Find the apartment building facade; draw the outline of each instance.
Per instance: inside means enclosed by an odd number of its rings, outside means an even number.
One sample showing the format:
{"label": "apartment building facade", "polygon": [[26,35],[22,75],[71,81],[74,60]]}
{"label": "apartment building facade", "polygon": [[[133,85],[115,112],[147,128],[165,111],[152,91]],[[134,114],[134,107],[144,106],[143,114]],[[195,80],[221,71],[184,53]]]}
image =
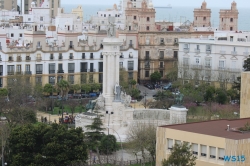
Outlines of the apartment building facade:
{"label": "apartment building facade", "polygon": [[13,10],[17,11],[17,0],[0,0],[0,9],[3,10]]}
{"label": "apartment building facade", "polygon": [[178,67],[178,78],[182,80],[184,84],[185,83],[193,83],[198,86],[201,82],[206,82],[222,88],[230,88],[232,83],[236,80],[243,70],[243,66],[244,62],[249,56],[249,33],[225,33],[219,32],[215,33],[215,37],[208,38],[192,39],[180,39],[179,42]]}

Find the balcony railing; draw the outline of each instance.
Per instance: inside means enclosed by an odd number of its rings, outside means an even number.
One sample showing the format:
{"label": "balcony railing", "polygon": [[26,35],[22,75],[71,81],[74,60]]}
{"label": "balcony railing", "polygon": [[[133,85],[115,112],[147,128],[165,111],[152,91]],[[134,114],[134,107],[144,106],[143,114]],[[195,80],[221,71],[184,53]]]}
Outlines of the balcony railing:
{"label": "balcony railing", "polygon": [[166,67],[164,65],[160,65],[159,67],[160,69],[164,69]]}
{"label": "balcony railing", "polygon": [[58,59],[61,60],[63,59],[63,56],[61,55],[59,55]]}
{"label": "balcony railing", "polygon": [[75,56],[71,55],[69,57],[70,60],[74,59],[74,57]]}
{"label": "balcony railing", "polygon": [[207,49],[206,52],[206,54],[211,54],[211,50]]}
{"label": "balcony railing", "polygon": [[18,71],[14,74],[18,75],[22,75],[24,73],[20,71]]}
{"label": "balcony railing", "polygon": [[121,53],[120,58],[124,58],[124,55],[122,54]]}
{"label": "balcony railing", "polygon": [[95,72],[97,70],[93,69],[89,69],[89,72]]}
{"label": "balcony railing", "polygon": [[145,68],[150,68],[150,65],[145,65]]}
{"label": "balcony railing", "polygon": [[237,51],[232,51],[231,54],[235,56],[237,55]]}
{"label": "balcony railing", "polygon": [[162,60],[164,59],[164,56],[160,56],[159,59]]}
{"label": "balcony railing", "polygon": [[21,57],[17,57],[17,60],[15,61],[19,62],[23,60],[22,59]]}
{"label": "balcony railing", "polygon": [[49,74],[54,74],[55,72],[55,70],[49,70]]}
{"label": "balcony railing", "polygon": [[133,44],[129,44],[129,48],[133,48]]}
{"label": "balcony railing", "polygon": [[212,67],[213,66],[205,65],[206,70],[207,69],[211,69]]}
{"label": "balcony railing", "polygon": [[36,74],[43,74],[43,71],[36,71]]}
{"label": "balcony railing", "polygon": [[7,74],[10,75],[14,75],[14,71],[8,71]]}
{"label": "balcony railing", "polygon": [[9,61],[13,61],[13,57],[9,57],[8,60]]}
{"label": "balcony railing", "polygon": [[42,46],[38,45],[36,46],[37,50],[41,50],[42,48]]}
{"label": "balcony railing", "polygon": [[198,54],[199,52],[200,54],[200,49],[195,49],[194,52]]}
{"label": "balcony railing", "polygon": [[57,74],[58,73],[64,73],[64,70],[58,70]]}
{"label": "balcony railing", "polygon": [[74,70],[68,70],[68,73],[74,73]]}
{"label": "balcony railing", "polygon": [[32,71],[25,71],[25,75],[32,75]]}
{"label": "balcony railing", "polygon": [[189,48],[185,48],[183,49],[184,53],[189,53]]}
{"label": "balcony railing", "polygon": [[202,65],[192,65],[192,68],[197,69],[201,69],[202,67]]}
{"label": "balcony railing", "polygon": [[99,72],[103,72],[103,69],[99,69]]}
{"label": "balcony railing", "polygon": [[225,55],[226,53],[226,51],[222,50],[220,52],[221,55]]}
{"label": "balcony railing", "polygon": [[27,56],[26,57],[26,61],[30,61],[31,59],[31,57]]}
{"label": "balcony railing", "polygon": [[218,67],[218,70],[225,70],[227,68],[223,67]]}
{"label": "balcony railing", "polygon": [[129,69],[130,71],[135,69],[133,68],[135,67],[128,67],[128,71]]}
{"label": "balcony railing", "polygon": [[81,69],[81,72],[87,72],[89,70],[85,69]]}
{"label": "balcony railing", "polygon": [[42,57],[36,57],[37,62],[38,61],[41,61],[42,59]]}
{"label": "balcony railing", "polygon": [[145,56],[145,60],[150,60],[151,58],[149,56]]}
{"label": "balcony railing", "polygon": [[74,45],[69,45],[69,49],[73,49],[74,47]]}

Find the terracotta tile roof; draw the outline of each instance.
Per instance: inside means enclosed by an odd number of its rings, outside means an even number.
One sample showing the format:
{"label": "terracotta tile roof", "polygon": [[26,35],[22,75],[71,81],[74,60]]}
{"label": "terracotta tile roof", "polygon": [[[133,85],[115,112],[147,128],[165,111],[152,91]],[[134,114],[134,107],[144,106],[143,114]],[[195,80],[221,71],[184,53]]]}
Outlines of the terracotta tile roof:
{"label": "terracotta tile roof", "polygon": [[160,126],[161,127],[173,129],[190,132],[196,133],[213,136],[231,139],[237,140],[246,139],[250,138],[250,132],[248,133],[243,133],[231,131],[227,131],[227,125],[230,125],[230,129],[235,128],[243,127],[248,121],[250,125],[250,118],[244,118],[246,119],[227,120],[218,120],[201,122],[172,125]]}

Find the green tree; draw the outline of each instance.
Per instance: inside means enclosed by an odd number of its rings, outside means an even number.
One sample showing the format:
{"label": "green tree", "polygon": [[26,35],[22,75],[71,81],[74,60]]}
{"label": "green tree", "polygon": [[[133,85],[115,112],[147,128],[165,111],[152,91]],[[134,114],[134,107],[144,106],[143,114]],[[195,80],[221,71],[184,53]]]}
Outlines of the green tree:
{"label": "green tree", "polygon": [[160,81],[161,77],[162,77],[161,74],[161,72],[160,74],[157,70],[156,72],[152,73],[150,76],[151,81],[155,82]]}
{"label": "green tree", "polygon": [[70,89],[70,85],[68,81],[64,80],[59,80],[61,81],[57,83],[57,87],[60,92],[62,98],[65,98],[67,95]]}
{"label": "green tree", "polygon": [[132,89],[131,92],[132,93],[129,93],[133,99],[137,99],[140,95],[140,90],[136,89]]}
{"label": "green tree", "polygon": [[8,95],[8,90],[5,88],[0,88],[0,97],[4,97]]}
{"label": "green tree", "polygon": [[10,158],[6,161],[12,166],[28,166],[41,165],[46,166],[69,165],[81,161],[86,163],[87,157],[87,148],[84,142],[84,136],[81,128],[69,129],[65,126],[56,124],[48,125],[41,124],[37,125],[30,125],[18,126],[12,129],[10,136],[8,140],[9,144],[8,145],[9,153],[7,156]]}
{"label": "green tree", "polygon": [[169,82],[173,82],[177,81],[178,77],[178,69],[176,68],[177,69],[174,68],[173,70],[169,72],[166,76],[167,80],[171,81]]}
{"label": "green tree", "polygon": [[216,101],[220,104],[225,104],[227,101],[227,94],[225,90],[220,88],[221,89],[217,89],[216,92],[217,96],[216,97]]}
{"label": "green tree", "polygon": [[101,85],[97,83],[93,83],[92,85],[91,83],[91,90],[96,91],[101,89]]}
{"label": "green tree", "polygon": [[43,87],[43,92],[50,94],[51,94],[54,95],[51,93],[56,92],[56,90],[53,85],[49,84],[45,84],[44,89]]}
{"label": "green tree", "polygon": [[165,158],[162,162],[162,166],[195,166],[196,164],[195,159],[196,161],[196,157],[193,154],[191,148],[191,146],[187,144],[189,143],[178,144],[176,143],[173,147],[172,151],[171,149],[171,154],[167,160]]}
{"label": "green tree", "polygon": [[118,149],[116,137],[113,135],[106,135],[104,136],[103,136],[100,142],[100,152],[104,154],[111,154],[111,153],[116,151]]}
{"label": "green tree", "polygon": [[210,86],[206,89],[205,96],[204,97],[205,101],[214,101],[215,89],[215,88],[216,87]]}
{"label": "green tree", "polygon": [[85,94],[90,92],[91,90],[91,85],[89,84],[83,84],[82,83],[81,88],[85,93]]}
{"label": "green tree", "polygon": [[73,86],[72,84],[70,89],[74,91],[74,95],[77,91],[81,90],[81,86],[78,84],[74,84]]}
{"label": "green tree", "polygon": [[104,134],[103,132],[104,128],[102,128],[103,124],[100,115],[97,115],[94,119],[91,125],[84,126],[88,129],[87,130],[85,133],[88,145],[89,150],[94,150],[98,153],[97,154],[99,160],[99,164],[102,165],[101,161],[100,160],[100,151],[99,153],[100,145],[101,145],[100,142]]}

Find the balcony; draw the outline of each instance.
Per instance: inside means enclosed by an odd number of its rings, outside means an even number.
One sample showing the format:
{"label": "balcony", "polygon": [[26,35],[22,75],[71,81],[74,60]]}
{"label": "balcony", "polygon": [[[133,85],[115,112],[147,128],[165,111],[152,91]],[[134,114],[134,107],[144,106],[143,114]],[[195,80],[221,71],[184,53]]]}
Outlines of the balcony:
{"label": "balcony", "polygon": [[122,54],[121,53],[120,58],[124,58],[124,55]]}
{"label": "balcony", "polygon": [[14,71],[8,71],[7,74],[10,75],[14,75]]}
{"label": "balcony", "polygon": [[25,75],[32,75],[32,71],[25,71]]}
{"label": "balcony", "polygon": [[160,65],[159,67],[160,69],[164,69],[166,67],[164,65]]}
{"label": "balcony", "polygon": [[22,75],[24,73],[20,71],[18,71],[14,74],[18,75]]}
{"label": "balcony", "polygon": [[0,58],[0,61],[2,61],[2,58]]}
{"label": "balcony", "polygon": [[43,74],[43,71],[36,71],[36,74]]}
{"label": "balcony", "polygon": [[185,48],[183,49],[184,53],[189,53],[189,48]]}
{"label": "balcony", "polygon": [[13,57],[9,57],[8,60],[10,62],[14,61],[13,60]]}
{"label": "balcony", "polygon": [[72,56],[71,54],[69,57],[69,60],[73,60],[74,58],[73,54]]}
{"label": "balcony", "polygon": [[195,69],[202,69],[202,65],[192,65],[192,68]]}
{"label": "balcony", "polygon": [[103,68],[99,68],[99,72],[103,72]]}
{"label": "balcony", "polygon": [[20,62],[22,61],[22,58],[21,57],[17,57],[17,60],[15,61]]}
{"label": "balcony", "polygon": [[244,57],[245,56],[249,56],[249,52],[243,52]]}
{"label": "balcony", "polygon": [[241,73],[241,69],[235,68],[230,68],[230,70],[229,68],[230,72]]}
{"label": "balcony", "polygon": [[61,55],[59,55],[58,59],[61,60],[63,59],[63,56]]}
{"label": "balcony", "polygon": [[73,85],[74,83],[74,81],[73,80],[69,80],[68,82]]}
{"label": "balcony", "polygon": [[145,69],[150,69],[150,65],[145,65]]}
{"label": "balcony", "polygon": [[145,60],[150,60],[151,59],[148,55],[147,57],[146,55]]}
{"label": "balcony", "polygon": [[210,69],[211,71],[212,66],[206,65],[205,64],[205,69]]}
{"label": "balcony", "polygon": [[134,67],[128,67],[129,72],[130,71],[133,71],[134,69]]}
{"label": "balcony", "polygon": [[200,53],[200,49],[194,49],[194,52],[198,54]]}
{"label": "balcony", "polygon": [[129,48],[133,48],[133,44],[129,44]]}
{"label": "balcony", "polygon": [[49,70],[49,74],[55,74],[55,70]]}
{"label": "balcony", "polygon": [[74,73],[76,71],[72,70],[68,70],[68,73]]}
{"label": "balcony", "polygon": [[211,54],[211,50],[207,49],[206,52],[206,54]]}
{"label": "balcony", "polygon": [[221,50],[220,53],[221,55],[225,55],[226,53],[226,51]]}
{"label": "balcony", "polygon": [[43,59],[40,57],[36,57],[37,62],[38,61],[41,61]]}
{"label": "balcony", "polygon": [[52,56],[51,55],[50,60],[54,60],[54,57]]}
{"label": "balcony", "polygon": [[30,61],[31,59],[31,57],[27,56],[26,57],[26,61]]}
{"label": "balcony", "polygon": [[160,56],[159,59],[160,60],[164,60],[164,56]]}
{"label": "balcony", "polygon": [[36,46],[37,50],[42,50],[42,46],[38,45]]}
{"label": "balcony", "polygon": [[69,49],[73,49],[74,47],[74,45],[69,45]]}
{"label": "balcony", "polygon": [[237,51],[232,51],[231,54],[235,56],[237,55]]}
{"label": "balcony", "polygon": [[85,69],[81,69],[81,72],[87,72],[89,70]]}
{"label": "balcony", "polygon": [[58,70],[57,73],[64,73],[64,70]]}
{"label": "balcony", "polygon": [[226,70],[226,68],[224,67],[218,67],[218,70]]}
{"label": "balcony", "polygon": [[97,70],[93,69],[89,69],[89,72],[95,72]]}

